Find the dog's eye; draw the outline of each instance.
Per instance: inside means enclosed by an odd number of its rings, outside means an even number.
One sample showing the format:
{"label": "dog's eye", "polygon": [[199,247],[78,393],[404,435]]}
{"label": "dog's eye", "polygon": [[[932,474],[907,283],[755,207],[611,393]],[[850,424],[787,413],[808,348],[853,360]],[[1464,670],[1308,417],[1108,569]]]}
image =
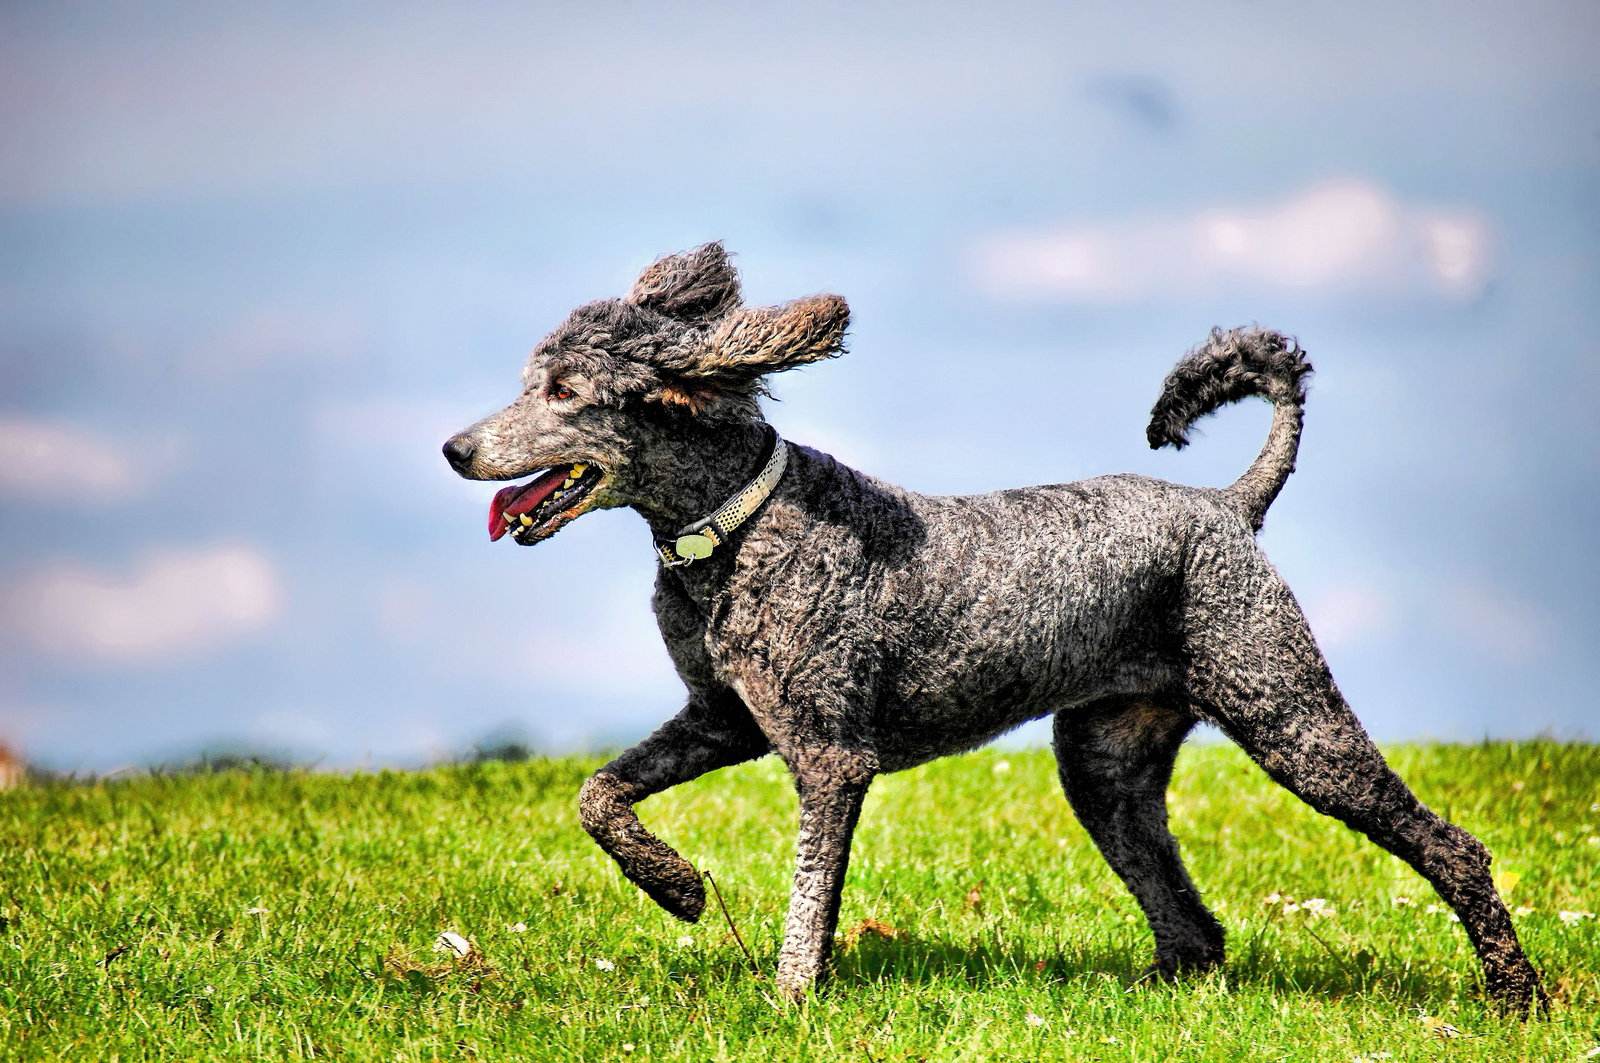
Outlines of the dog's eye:
{"label": "dog's eye", "polygon": [[575,393],[572,388],[564,383],[558,383],[551,388],[551,395],[556,399],[562,401],[567,401],[573,398]]}

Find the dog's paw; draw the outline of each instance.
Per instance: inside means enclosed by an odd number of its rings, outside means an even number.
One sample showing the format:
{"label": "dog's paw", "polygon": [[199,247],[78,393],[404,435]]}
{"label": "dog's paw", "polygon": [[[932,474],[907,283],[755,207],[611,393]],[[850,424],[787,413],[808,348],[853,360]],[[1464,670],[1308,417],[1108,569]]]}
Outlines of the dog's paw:
{"label": "dog's paw", "polygon": [[1524,964],[1524,969],[1489,973],[1486,980],[1486,988],[1489,996],[1497,1008],[1506,1014],[1527,1018],[1536,1010],[1541,1013],[1549,1012],[1550,1000],[1532,967]]}
{"label": "dog's paw", "polygon": [[679,857],[675,866],[652,868],[656,873],[648,877],[638,877],[633,879],[647,895],[672,916],[689,923],[696,923],[703,912],[706,901],[705,887],[698,872],[686,861]]}
{"label": "dog's paw", "polygon": [[1134,979],[1134,985],[1156,982],[1174,982],[1184,978],[1202,975],[1223,963],[1224,955],[1222,948],[1217,946],[1204,948],[1189,953],[1166,955],[1158,955],[1155,962],[1143,969]]}
{"label": "dog's paw", "polygon": [[1147,984],[1169,982],[1175,981],[1177,977],[1176,967],[1158,961],[1148,965],[1134,976],[1131,985],[1136,986]]}

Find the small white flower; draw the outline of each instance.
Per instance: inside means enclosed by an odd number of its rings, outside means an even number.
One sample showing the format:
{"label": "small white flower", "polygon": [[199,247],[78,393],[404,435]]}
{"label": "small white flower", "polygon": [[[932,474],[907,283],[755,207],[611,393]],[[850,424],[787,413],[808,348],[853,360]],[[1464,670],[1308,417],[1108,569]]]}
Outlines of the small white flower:
{"label": "small white flower", "polygon": [[1397,896],[1392,899],[1392,905],[1397,908],[1409,907],[1413,907],[1415,903],[1409,896]]}
{"label": "small white flower", "polygon": [[262,915],[269,914],[270,909],[263,907],[250,907],[244,910],[244,914],[249,915]]}
{"label": "small white flower", "polygon": [[1591,1058],[1600,1057],[1600,1046],[1596,1046],[1585,1053],[1583,1058]]}
{"label": "small white flower", "polygon": [[1514,914],[1518,917],[1524,917],[1533,913],[1535,909],[1525,906],[1519,906],[1514,909]]}
{"label": "small white flower", "polygon": [[628,1043],[624,1043],[621,1047],[624,1054],[632,1054],[635,1050],[635,1045],[630,1042]]}
{"label": "small white flower", "polygon": [[446,931],[439,934],[433,945],[434,952],[448,953],[458,958],[467,956],[470,952],[472,947],[469,941],[460,935],[453,932]]}
{"label": "small white flower", "polygon": [[692,947],[695,943],[693,938],[688,935],[682,935],[677,940],[677,944],[681,947]]}
{"label": "small white flower", "polygon": [[213,995],[215,987],[208,985],[203,988],[203,993],[205,996],[209,996]]}
{"label": "small white flower", "polygon": [[1372,1053],[1372,1058],[1375,1060],[1388,1059],[1392,1058],[1392,1053],[1385,1051],[1381,1051]]}
{"label": "small white flower", "polygon": [[1558,917],[1563,924],[1568,927],[1576,927],[1584,919],[1592,919],[1596,917],[1591,913],[1584,912],[1562,910],[1558,912]]}
{"label": "small white flower", "polygon": [[1314,897],[1303,902],[1302,907],[1314,918],[1330,918],[1336,915],[1336,908],[1328,903],[1324,898]]}
{"label": "small white flower", "polygon": [[1448,913],[1447,918],[1449,921],[1458,923],[1461,921],[1459,915],[1453,911]]}
{"label": "small white flower", "polygon": [[1426,914],[1433,915],[1441,913],[1444,909],[1435,904],[1429,904],[1425,910]]}
{"label": "small white flower", "polygon": [[1003,774],[1011,771],[1011,765],[1009,761],[1001,760],[994,764],[992,770],[994,774]]}
{"label": "small white flower", "polygon": [[1586,843],[1590,845],[1600,846],[1600,836],[1591,836],[1587,838]]}
{"label": "small white flower", "polygon": [[594,961],[597,968],[603,971],[611,971],[615,969],[615,964],[607,959],[599,958]]}
{"label": "small white flower", "polygon": [[1117,1039],[1114,1035],[1107,1035],[1100,1038],[1100,1043],[1105,1044],[1115,1044],[1119,1043]]}
{"label": "small white flower", "polygon": [[1283,907],[1283,915],[1291,915],[1301,910],[1301,905],[1294,903],[1286,903]]}
{"label": "small white flower", "polygon": [[1263,903],[1269,905],[1275,905],[1284,899],[1279,893],[1274,892],[1263,898]]}
{"label": "small white flower", "polygon": [[511,931],[518,934],[525,933],[528,929],[525,923],[519,921],[511,926]]}
{"label": "small white flower", "polygon": [[1025,1013],[1025,1023],[1031,1027],[1039,1027],[1045,1025],[1045,1019],[1038,1015],[1031,1012]]}

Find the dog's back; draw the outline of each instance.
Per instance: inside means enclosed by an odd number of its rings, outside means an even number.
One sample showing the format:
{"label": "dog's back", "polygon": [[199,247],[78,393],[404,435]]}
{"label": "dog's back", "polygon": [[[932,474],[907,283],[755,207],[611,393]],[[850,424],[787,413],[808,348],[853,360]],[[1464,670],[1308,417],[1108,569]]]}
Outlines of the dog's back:
{"label": "dog's back", "polygon": [[788,684],[850,692],[849,711],[863,714],[885,769],[898,769],[978,745],[1030,719],[1111,695],[1147,692],[1179,682],[1184,653],[1185,587],[1193,567],[1259,570],[1264,565],[1247,517],[1227,491],[1189,487],[1129,474],[965,496],[925,496],[876,480],[807,447],[795,446],[785,482],[753,527],[706,636],[711,645],[763,646],[770,665]]}

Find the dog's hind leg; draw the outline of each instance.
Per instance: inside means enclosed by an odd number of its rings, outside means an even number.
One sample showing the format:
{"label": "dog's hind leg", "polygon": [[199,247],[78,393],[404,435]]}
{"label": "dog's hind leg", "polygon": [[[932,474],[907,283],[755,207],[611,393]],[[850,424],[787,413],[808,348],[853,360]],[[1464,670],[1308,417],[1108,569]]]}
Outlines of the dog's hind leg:
{"label": "dog's hind leg", "polygon": [[1510,916],[1491,879],[1489,852],[1472,834],[1440,818],[1417,798],[1387,764],[1338,691],[1292,596],[1274,574],[1256,583],[1251,600],[1228,611],[1227,622],[1201,625],[1201,636],[1191,639],[1189,684],[1196,703],[1274,779],[1324,815],[1333,816],[1413,866],[1457,913],[1483,964],[1488,992],[1505,1005],[1522,1011],[1542,996],[1538,977],[1519,944]]}
{"label": "dog's hind leg", "polygon": [[1112,698],[1055,714],[1054,743],[1061,781],[1076,816],[1142,908],[1155,937],[1156,961],[1152,971],[1165,977],[1205,969],[1223,961],[1225,930],[1203,903],[1182,862],[1177,843],[1168,828],[1166,793],[1179,746],[1196,720],[1191,714],[1146,701]]}
{"label": "dog's hind leg", "polygon": [[678,853],[644,828],[631,806],[652,795],[716,769],[750,760],[769,752],[769,744],[741,701],[731,692],[709,698],[692,698],[686,707],[647,738],[615,758],[584,783],[579,796],[580,816],[584,828],[618,864],[625,875],[668,912],[686,921],[696,922],[705,905],[705,889],[697,871]]}

